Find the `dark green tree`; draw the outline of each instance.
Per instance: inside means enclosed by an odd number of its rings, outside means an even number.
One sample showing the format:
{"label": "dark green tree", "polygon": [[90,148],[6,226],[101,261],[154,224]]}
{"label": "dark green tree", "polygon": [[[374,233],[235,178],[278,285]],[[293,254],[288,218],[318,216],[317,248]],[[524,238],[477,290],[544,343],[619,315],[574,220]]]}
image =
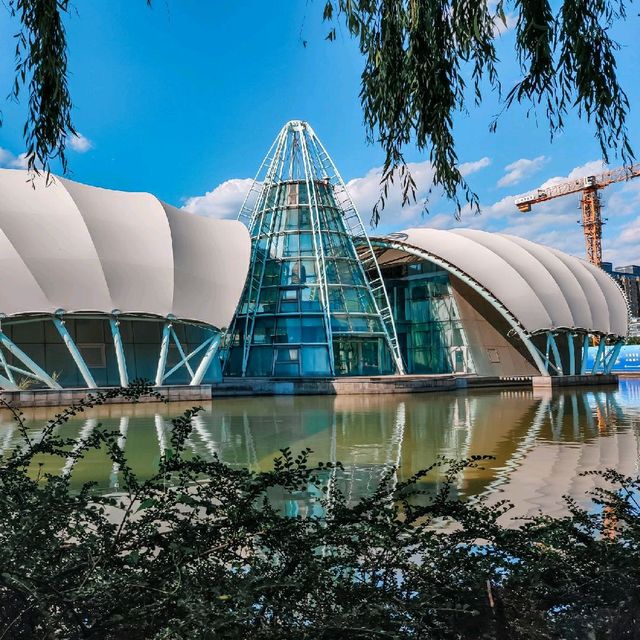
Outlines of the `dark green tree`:
{"label": "dark green tree", "polygon": [[[548,0],[405,0],[321,0],[325,20],[332,23],[327,37],[334,40],[337,21],[357,40],[364,60],[360,93],[368,136],[386,151],[380,201],[373,214],[376,222],[394,177],[399,176],[404,202],[415,198],[415,184],[404,158],[405,147],[414,145],[428,156],[434,168],[434,182],[460,209],[465,201],[477,210],[478,199],[459,171],[453,128],[455,115],[483,102],[483,91],[501,91],[495,40],[508,21],[515,22],[515,55],[521,70],[520,80],[503,97],[503,110],[517,103],[543,111],[552,137],[563,129],[567,112],[575,110],[593,124],[605,161],[612,151],[628,163],[633,157],[626,126],[629,103],[617,75],[616,54],[619,46],[610,33],[616,21],[626,19],[626,10],[632,0],[562,0],[554,10]],[[5,0],[21,26],[16,45],[16,76],[12,94],[16,99],[25,87],[30,108],[24,130],[29,168],[43,167],[48,172],[52,158],[59,158],[65,171],[67,167],[65,151],[68,136],[73,135],[72,102],[67,83],[67,47],[63,16],[73,7],[69,0]]]}

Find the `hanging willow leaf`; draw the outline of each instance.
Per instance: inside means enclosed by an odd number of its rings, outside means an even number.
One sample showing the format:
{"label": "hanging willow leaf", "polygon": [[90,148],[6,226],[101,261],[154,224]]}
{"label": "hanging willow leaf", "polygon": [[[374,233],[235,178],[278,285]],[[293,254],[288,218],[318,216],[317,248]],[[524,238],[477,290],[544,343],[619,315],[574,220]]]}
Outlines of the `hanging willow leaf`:
{"label": "hanging willow leaf", "polygon": [[[620,45],[609,35],[614,22],[625,19],[628,0],[562,0],[555,13],[548,0],[500,0],[494,5],[486,0],[325,0],[323,7],[323,21],[342,21],[357,42],[364,59],[360,94],[368,140],[380,144],[385,152],[380,199],[372,217],[377,224],[395,174],[399,176],[403,205],[416,200],[416,186],[404,158],[405,148],[415,146],[427,155],[433,167],[433,184],[455,203],[458,215],[465,204],[478,211],[479,201],[460,172],[452,124],[457,113],[466,113],[469,99],[480,105],[483,88],[500,93],[501,89],[497,67],[496,39],[509,22],[515,23],[515,55],[521,71],[520,79],[504,98],[503,111],[518,102],[544,111],[551,138],[564,128],[566,114],[573,109],[592,124],[605,161],[613,151],[628,164],[634,159],[626,123],[630,103],[618,80],[616,54]],[[24,131],[29,170],[49,172],[51,160],[58,158],[65,173],[67,169],[65,150],[68,137],[76,134],[71,117],[72,101],[67,82],[67,44],[63,18],[70,9],[70,0],[5,0],[5,5],[21,24],[16,36],[15,75],[11,96],[16,100],[25,88],[28,95],[28,113]],[[336,27],[331,26],[326,39],[336,40]],[[497,118],[490,123],[490,130],[496,130]]]}
{"label": "hanging willow leaf", "polygon": [[[510,20],[515,22],[515,52],[522,76],[504,99],[503,111],[516,103],[543,108],[552,140],[564,127],[565,115],[575,107],[580,115],[592,122],[605,161],[612,151],[631,163],[633,156],[626,125],[629,103],[618,79],[615,54],[619,46],[608,33],[615,21],[626,18],[624,0],[564,0],[555,14],[547,0],[501,0],[493,7],[485,0],[339,0],[332,4],[333,20],[341,20],[358,43],[364,59],[360,96],[369,140],[381,143],[386,155],[382,174],[380,198],[374,209],[373,222],[378,223],[394,174],[399,173],[403,205],[416,198],[416,188],[404,159],[404,150],[412,144],[427,154],[434,170],[433,184],[455,203],[458,216],[465,204],[479,211],[479,200],[460,173],[453,131],[455,114],[466,111],[470,95],[476,105],[482,102],[482,88],[501,92],[497,66],[496,40]],[[497,118],[490,123],[490,131],[497,127]],[[466,79],[470,70],[470,87]]]}

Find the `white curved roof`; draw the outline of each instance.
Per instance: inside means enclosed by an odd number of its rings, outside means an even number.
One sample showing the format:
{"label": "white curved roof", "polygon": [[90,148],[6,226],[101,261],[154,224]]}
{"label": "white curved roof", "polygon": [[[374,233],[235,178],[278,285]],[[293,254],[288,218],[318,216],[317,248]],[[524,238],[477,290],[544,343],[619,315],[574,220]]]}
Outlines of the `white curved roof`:
{"label": "white curved roof", "polygon": [[203,322],[222,329],[230,323],[244,284],[250,258],[250,240],[246,228],[239,222],[199,217],[163,203],[150,194],[122,192],[92,187],[57,178],[47,187],[42,177],[32,186],[25,171],[0,169],[0,314],[11,316],[28,313],[83,312],[150,314],[165,317],[171,314],[181,319]]}
{"label": "white curved roof", "polygon": [[[550,329],[577,329],[617,336],[626,336],[628,332],[628,307],[622,291],[610,276],[590,263],[559,251],[515,236],[469,229],[441,230],[416,227],[382,239],[413,247],[445,262],[466,274],[488,291],[508,310],[529,333]],[[378,257],[380,265],[398,260],[400,253],[390,250]]]}

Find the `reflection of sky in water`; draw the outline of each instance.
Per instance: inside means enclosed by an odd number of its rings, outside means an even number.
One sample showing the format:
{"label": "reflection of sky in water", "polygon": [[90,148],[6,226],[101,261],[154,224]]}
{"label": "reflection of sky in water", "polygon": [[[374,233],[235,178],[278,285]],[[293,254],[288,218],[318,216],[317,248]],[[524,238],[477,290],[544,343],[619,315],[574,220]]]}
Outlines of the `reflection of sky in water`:
{"label": "reflection of sky in water", "polygon": [[[467,469],[457,488],[466,495],[490,494],[517,502],[521,512],[532,513],[543,507],[548,513],[561,506],[561,495],[566,492],[580,501],[594,481],[577,476],[582,470],[613,467],[628,475],[638,472],[638,432],[640,428],[640,378],[621,380],[619,387],[596,390],[570,389],[554,395],[523,390],[491,390],[438,394],[232,398],[205,403],[205,411],[194,420],[194,429],[188,444],[191,451],[208,458],[215,454],[231,465],[257,470],[270,468],[280,448],[289,446],[294,453],[310,447],[313,461],[342,461],[345,470],[335,474],[336,485],[353,500],[369,493],[389,467],[398,466],[397,480],[402,480],[432,463],[438,455],[460,458],[475,454],[491,454],[497,459],[485,464],[486,469]],[[75,437],[89,434],[98,424],[119,433],[129,461],[143,478],[153,473],[170,437],[170,420],[188,405],[141,404],[98,408],[60,428],[60,435]],[[103,491],[118,487],[118,473],[101,452],[92,451],[73,468],[71,461],[43,459],[45,471],[70,473],[74,485],[93,479]],[[0,449],[7,450],[16,444],[17,432],[6,412],[0,412]],[[26,409],[26,415],[31,435],[36,437],[43,422],[56,411],[48,409]],[[286,507],[293,514],[313,508],[313,495],[302,494]],[[440,479],[436,475],[425,480],[425,489],[434,489]]]}

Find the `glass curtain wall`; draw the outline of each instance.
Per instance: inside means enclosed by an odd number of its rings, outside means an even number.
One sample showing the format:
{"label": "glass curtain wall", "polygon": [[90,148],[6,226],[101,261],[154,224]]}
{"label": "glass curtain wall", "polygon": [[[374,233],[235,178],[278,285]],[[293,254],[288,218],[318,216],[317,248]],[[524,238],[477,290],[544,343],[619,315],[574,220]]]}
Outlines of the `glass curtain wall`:
{"label": "glass curtain wall", "polygon": [[[232,329],[225,375],[283,377],[381,374],[394,372],[383,328],[350,235],[345,228],[342,211],[336,203],[329,180],[290,180],[274,184],[267,193],[264,208],[252,234],[254,246],[253,270],[249,277],[255,284],[248,283]],[[316,193],[318,220],[312,220],[314,210],[309,201],[308,184]],[[246,356],[245,344],[249,349],[244,373],[243,360]]]}
{"label": "glass curtain wall", "polygon": [[452,291],[448,273],[432,263],[424,261],[383,269],[383,275],[392,307],[402,353],[409,373],[420,374],[471,373],[475,371],[466,336]]}

